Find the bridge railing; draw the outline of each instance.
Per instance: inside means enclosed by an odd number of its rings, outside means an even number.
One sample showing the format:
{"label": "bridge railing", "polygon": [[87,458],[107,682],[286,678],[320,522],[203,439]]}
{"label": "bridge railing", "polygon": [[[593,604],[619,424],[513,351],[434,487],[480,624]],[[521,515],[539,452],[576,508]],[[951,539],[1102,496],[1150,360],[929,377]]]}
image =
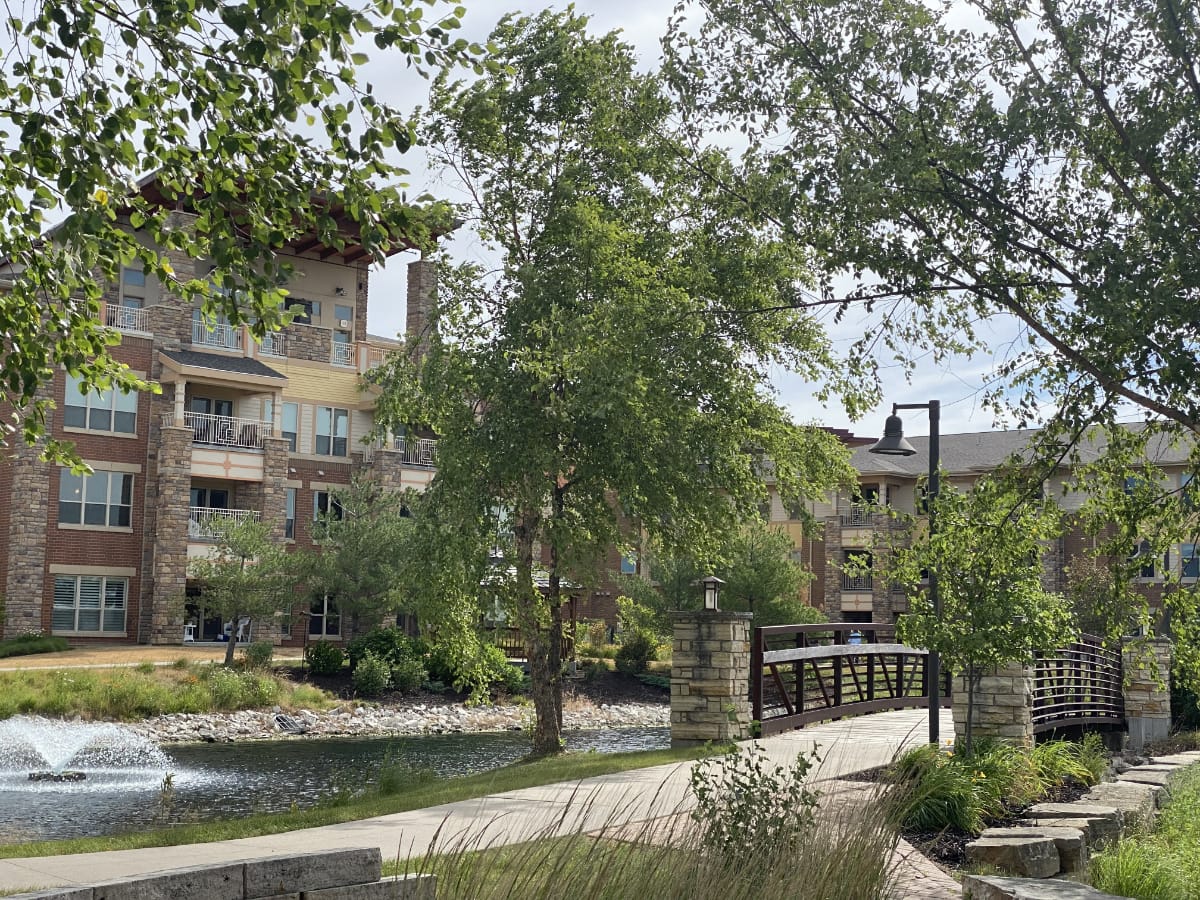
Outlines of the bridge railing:
{"label": "bridge railing", "polygon": [[1106,648],[1098,636],[1082,634],[1077,641],[1061,649],[1036,653],[1034,665],[1032,725],[1035,733],[1076,725],[1108,725],[1123,726],[1125,722],[1122,659],[1120,648]]}
{"label": "bridge railing", "polygon": [[[796,728],[813,722],[879,711],[927,706],[928,691],[927,651],[894,642],[894,627],[854,623],[829,623],[816,625],[767,626],[754,629],[750,679],[752,713],[764,736]],[[942,706],[949,706],[949,675],[945,675],[941,686]]]}

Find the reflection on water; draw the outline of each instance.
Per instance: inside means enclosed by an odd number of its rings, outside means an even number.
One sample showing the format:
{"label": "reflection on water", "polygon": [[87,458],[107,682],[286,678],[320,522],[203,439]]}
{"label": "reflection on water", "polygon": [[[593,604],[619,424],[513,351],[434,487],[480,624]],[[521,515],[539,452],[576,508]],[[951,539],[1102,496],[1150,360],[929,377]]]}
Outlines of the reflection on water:
{"label": "reflection on water", "polygon": [[[529,737],[521,732],[360,739],[301,739],[233,744],[201,744],[166,748],[170,768],[169,789],[164,791],[161,781],[128,770],[96,771],[80,784],[28,783],[24,774],[0,777],[0,842],[7,843],[134,831],[156,826],[227,818],[313,806],[323,799],[370,784],[382,766],[398,760],[415,768],[430,769],[442,776],[469,774],[509,764],[529,752]],[[568,750],[610,752],[666,748],[670,743],[668,727],[567,732]]]}

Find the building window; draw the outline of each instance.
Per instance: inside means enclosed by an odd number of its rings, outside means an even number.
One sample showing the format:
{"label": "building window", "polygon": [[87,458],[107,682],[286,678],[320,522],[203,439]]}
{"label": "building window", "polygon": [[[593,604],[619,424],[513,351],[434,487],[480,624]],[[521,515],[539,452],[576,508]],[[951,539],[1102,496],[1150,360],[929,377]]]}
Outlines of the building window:
{"label": "building window", "polygon": [[[281,436],[288,441],[290,452],[296,452],[297,446],[299,412],[297,404],[284,402],[282,406],[281,427]],[[273,424],[273,400],[264,400],[264,420]]]}
{"label": "building window", "polygon": [[316,430],[315,453],[321,455],[345,457],[347,453],[348,427],[348,410],[325,407],[316,407]]}
{"label": "building window", "polygon": [[146,295],[146,278],[142,269],[127,267],[122,268],[120,292],[120,307],[130,309],[139,309],[143,307]]}
{"label": "building window", "polygon": [[638,562],[636,554],[623,554],[620,563],[620,573],[624,575],[633,575],[637,574],[638,568]]}
{"label": "building window", "polygon": [[124,578],[89,576],[55,575],[52,617],[52,631],[119,634],[125,631],[128,580]]}
{"label": "building window", "polygon": [[314,504],[313,517],[314,521],[319,521],[322,516],[329,516],[339,521],[342,517],[342,508],[336,497],[333,497],[329,491],[320,490],[314,492]]}
{"label": "building window", "polygon": [[312,324],[313,320],[321,318],[321,308],[320,301],[300,299],[296,299],[289,304],[289,310],[294,312],[293,322],[301,324]]}
{"label": "building window", "polygon": [[296,494],[296,489],[287,487],[286,491],[285,534],[285,538],[290,539],[294,539],[295,535]]}
{"label": "building window", "polygon": [[352,321],[353,317],[353,309],[350,305],[335,304],[334,310],[335,312],[335,318],[339,323],[343,321],[348,322]]}
{"label": "building window", "polygon": [[113,390],[84,392],[81,380],[69,374],[66,383],[63,422],[65,427],[113,433],[132,434],[136,433],[136,414],[138,398],[136,393],[125,393]]}
{"label": "building window", "polygon": [[60,478],[58,523],[88,526],[129,528],[131,523],[133,475],[127,473],[96,471],[89,475],[78,475],[63,469]]}
{"label": "building window", "polygon": [[1196,489],[1193,483],[1194,479],[1193,473],[1183,473],[1180,478],[1182,505],[1185,510],[1191,510],[1196,508],[1197,504]]}
{"label": "building window", "polygon": [[[1131,562],[1135,562],[1139,564],[1137,577],[1144,580],[1152,580],[1156,578],[1156,562],[1151,545],[1148,540],[1144,540],[1135,546],[1133,551],[1127,559]],[[1170,556],[1168,551],[1164,556],[1163,563],[1163,572],[1169,572]]]}
{"label": "building window", "polygon": [[340,636],[340,617],[337,606],[336,599],[327,595],[314,599],[311,605],[309,619],[309,635],[315,637],[322,637],[327,638]]}
{"label": "building window", "polygon": [[1197,555],[1197,544],[1188,543],[1180,545],[1181,563],[1181,575],[1183,578],[1192,579],[1200,578],[1200,556]]}

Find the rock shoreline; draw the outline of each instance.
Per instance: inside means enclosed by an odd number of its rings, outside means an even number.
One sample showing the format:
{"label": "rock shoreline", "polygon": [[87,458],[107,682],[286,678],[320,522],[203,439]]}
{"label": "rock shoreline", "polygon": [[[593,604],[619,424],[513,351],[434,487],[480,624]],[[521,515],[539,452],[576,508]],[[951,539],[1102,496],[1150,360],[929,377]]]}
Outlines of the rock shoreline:
{"label": "rock shoreline", "polygon": [[[468,707],[458,704],[437,704],[417,702],[383,706],[349,705],[325,711],[302,710],[283,714],[303,729],[303,735],[290,734],[275,720],[281,709],[197,714],[171,714],[152,717],[129,727],[157,744],[251,741],[287,738],[332,737],[359,737],[490,732],[524,730],[533,720],[533,706],[503,705]],[[564,730],[646,727],[664,727],[670,724],[669,704],[633,703],[596,704],[574,702],[563,712]]]}

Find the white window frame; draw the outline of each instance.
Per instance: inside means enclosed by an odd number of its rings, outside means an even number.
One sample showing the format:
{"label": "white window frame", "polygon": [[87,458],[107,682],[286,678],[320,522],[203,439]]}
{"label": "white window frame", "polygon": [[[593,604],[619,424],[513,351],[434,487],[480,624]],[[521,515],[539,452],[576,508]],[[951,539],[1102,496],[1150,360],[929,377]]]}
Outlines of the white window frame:
{"label": "white window frame", "polygon": [[[132,511],[134,504],[134,474],[127,472],[96,469],[90,474],[76,475],[64,468],[60,473],[57,519],[58,528],[132,531]],[[105,510],[103,523],[88,522],[88,507],[101,505],[97,498],[98,484],[102,479],[104,483],[103,504]],[[79,521],[64,520],[63,505],[78,503]],[[119,511],[114,525],[114,510],[126,510],[127,524],[119,524]],[[124,497],[126,483],[128,487],[128,504],[114,501],[114,489],[118,501]],[[79,499],[73,499],[75,490]]]}
{"label": "white window frame", "polygon": [[[336,598],[324,593],[321,598],[314,599],[310,605],[310,610],[308,626],[308,637],[320,640],[340,640],[342,636],[341,627],[342,616],[337,606]],[[328,625],[329,618],[334,618],[336,622],[336,630],[329,630]],[[314,623],[319,623],[319,630],[314,630]],[[321,611],[317,611],[319,605]]]}
{"label": "white window frame", "polygon": [[[64,389],[63,428],[68,431],[84,431],[123,436],[136,436],[138,396],[136,392],[124,393],[118,390],[90,391],[83,393],[81,379],[68,373]],[[101,416],[108,416],[108,427],[93,426],[93,420]],[[130,428],[117,428],[118,416],[131,417],[128,421]],[[79,410],[83,410],[83,424],[69,421]]]}
{"label": "white window frame", "polygon": [[[51,576],[54,580],[51,632],[55,634],[88,634],[122,636],[126,634],[129,592],[129,578],[125,577],[62,573]],[[95,606],[81,606],[80,597],[85,583],[99,587]],[[60,593],[60,580],[66,586],[66,582],[73,582],[71,593],[72,601],[70,605],[60,602],[66,592]],[[95,615],[97,628],[80,627],[81,614],[89,616]],[[71,628],[61,627],[58,623],[66,610],[71,610]],[[119,600],[110,596],[110,589],[119,586],[121,595]],[[109,614],[119,611],[119,628],[105,626],[116,621],[116,617]]]}
{"label": "white window frame", "polygon": [[[315,455],[342,458],[349,458],[349,410],[344,408],[317,406],[315,410],[314,435],[313,447]],[[327,449],[324,453],[320,448],[322,437],[328,442]],[[341,434],[337,434],[339,419],[343,425]],[[339,439],[341,443],[341,453],[337,453]]]}

